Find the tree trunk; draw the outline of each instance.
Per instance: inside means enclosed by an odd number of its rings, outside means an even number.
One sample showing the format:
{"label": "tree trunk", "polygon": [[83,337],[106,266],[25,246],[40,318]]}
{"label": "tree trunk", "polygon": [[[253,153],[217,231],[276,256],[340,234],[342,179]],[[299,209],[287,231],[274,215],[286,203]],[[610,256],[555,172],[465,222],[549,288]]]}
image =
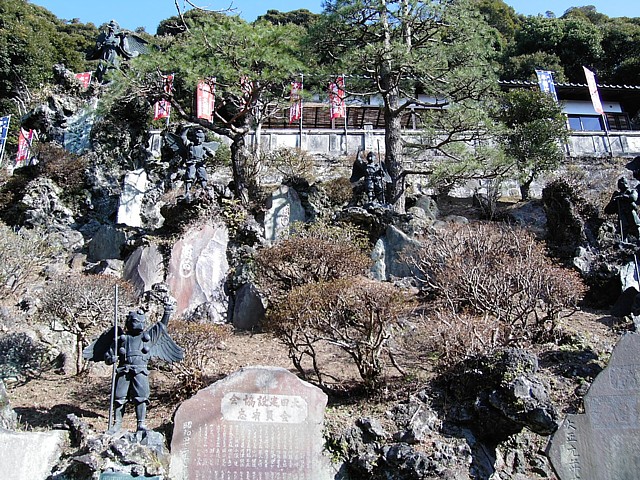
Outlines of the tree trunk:
{"label": "tree trunk", "polygon": [[521,199],[523,201],[525,201],[529,199],[530,192],[530,188],[534,178],[530,177],[525,181],[521,183],[519,189],[520,187]]}
{"label": "tree trunk", "polygon": [[234,137],[230,147],[231,153],[231,160],[234,185],[234,193],[243,205],[247,205],[249,201],[249,194],[247,185],[246,172],[243,155],[243,152],[245,144],[245,134],[239,134]]}

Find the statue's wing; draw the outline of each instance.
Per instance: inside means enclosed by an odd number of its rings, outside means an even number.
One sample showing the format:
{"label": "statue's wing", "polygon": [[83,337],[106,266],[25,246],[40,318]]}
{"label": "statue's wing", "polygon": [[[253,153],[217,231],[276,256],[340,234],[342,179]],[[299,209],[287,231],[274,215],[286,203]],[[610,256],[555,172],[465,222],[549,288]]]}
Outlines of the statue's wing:
{"label": "statue's wing", "polygon": [[106,38],[106,34],[105,32],[101,32],[98,37],[96,41],[96,44],[92,51],[87,55],[87,60],[99,60],[101,57],[101,48]]}
{"label": "statue's wing", "polygon": [[[105,361],[105,355],[111,347],[114,342],[114,338],[115,334],[114,329],[116,327],[111,327],[103,332],[96,340],[83,350],[83,358],[86,360],[97,362]],[[122,329],[118,326],[118,337],[122,334]]]}
{"label": "statue's wing", "polygon": [[162,328],[159,332],[158,336],[154,344],[151,348],[149,353],[153,357],[170,362],[174,362],[181,361],[184,357],[184,350],[176,344],[167,332],[165,328]]}
{"label": "statue's wing", "polygon": [[203,142],[203,146],[208,150],[211,152],[215,152],[218,148],[220,144],[219,142],[215,142],[211,141],[213,142]]}
{"label": "statue's wing", "polygon": [[365,177],[366,171],[366,164],[361,157],[357,156],[356,160],[353,165],[352,169],[352,173],[350,179],[350,183],[354,183],[361,179],[361,178]]}
{"label": "statue's wing", "polygon": [[127,31],[126,54],[131,57],[135,57],[141,54],[148,54],[151,50],[151,46],[148,41],[137,35]]}
{"label": "statue's wing", "polygon": [[174,156],[177,155],[183,158],[187,156],[187,149],[181,136],[168,131],[164,131],[162,135],[164,139],[164,143],[163,146],[170,150]]}
{"label": "statue's wing", "polygon": [[625,165],[626,168],[632,171],[640,170],[640,156],[636,156],[636,157]]}

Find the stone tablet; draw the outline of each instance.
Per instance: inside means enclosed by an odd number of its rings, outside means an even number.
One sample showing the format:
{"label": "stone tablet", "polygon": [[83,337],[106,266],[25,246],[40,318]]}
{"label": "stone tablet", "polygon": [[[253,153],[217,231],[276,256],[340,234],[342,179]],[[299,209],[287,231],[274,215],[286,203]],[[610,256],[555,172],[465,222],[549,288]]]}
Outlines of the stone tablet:
{"label": "stone tablet", "polygon": [[548,448],[548,454],[557,473],[561,480],[637,480],[640,476],[640,335],[627,333],[623,336],[614,349],[608,367],[597,376],[584,399],[585,414],[569,415],[552,438]]}
{"label": "stone tablet", "polygon": [[176,480],[327,480],[333,477],[328,459],[322,455],[323,446],[322,427],[327,397],[321,390],[303,381],[283,368],[269,367],[246,367],[201,391],[180,406],[175,414],[175,424],[171,448],[171,479]]}
{"label": "stone tablet", "polygon": [[288,235],[290,226],[295,222],[306,222],[306,213],[302,205],[299,195],[294,189],[287,186],[281,186],[278,190],[273,193],[269,198],[266,205],[267,209],[264,220],[265,238],[268,242],[273,243],[279,238]]}
{"label": "stone tablet", "polygon": [[117,218],[117,223],[126,225],[132,227],[143,227],[143,221],[141,216],[143,200],[149,184],[147,173],[143,168],[129,172],[125,175],[123,189],[119,199]]}

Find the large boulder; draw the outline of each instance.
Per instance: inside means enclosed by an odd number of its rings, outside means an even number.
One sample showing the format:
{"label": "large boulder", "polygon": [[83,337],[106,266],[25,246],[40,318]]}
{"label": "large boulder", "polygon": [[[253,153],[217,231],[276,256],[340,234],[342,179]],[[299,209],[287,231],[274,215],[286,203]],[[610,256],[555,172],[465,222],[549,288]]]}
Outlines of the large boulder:
{"label": "large boulder", "polygon": [[538,367],[537,356],[521,349],[506,349],[495,354],[472,359],[458,366],[458,373],[450,373],[441,379],[447,383],[446,387],[459,405],[450,415],[449,420],[460,425],[470,428],[480,440],[495,444],[501,442],[525,428],[540,435],[550,435],[558,428],[558,414],[549,397],[547,387],[537,375]]}
{"label": "large boulder", "polygon": [[124,267],[124,279],[129,281],[140,294],[151,290],[152,286],[163,281],[165,272],[164,267],[164,259],[157,246],[153,244],[138,247],[129,257],[126,261]]}

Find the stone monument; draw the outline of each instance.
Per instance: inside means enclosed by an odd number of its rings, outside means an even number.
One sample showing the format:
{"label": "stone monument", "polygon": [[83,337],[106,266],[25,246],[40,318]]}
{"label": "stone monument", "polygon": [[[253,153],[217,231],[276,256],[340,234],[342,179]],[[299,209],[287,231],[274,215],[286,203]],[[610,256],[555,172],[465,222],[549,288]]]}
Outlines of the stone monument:
{"label": "stone monument", "polygon": [[584,399],[585,414],[568,415],[549,443],[548,454],[555,469],[561,480],[638,480],[640,473],[640,334],[628,333],[623,336],[614,349],[608,367],[597,376]]}
{"label": "stone monument", "polygon": [[202,390],[179,407],[175,415],[175,425],[171,447],[172,455],[170,471],[173,480],[329,480],[333,477],[329,460],[322,454],[323,445],[322,428],[327,397],[321,390],[303,381],[282,367],[246,367]]}
{"label": "stone monument", "polygon": [[225,289],[225,284],[229,268],[226,253],[228,241],[228,229],[223,225],[199,225],[188,230],[172,249],[167,278],[167,282],[173,295],[177,300],[176,315],[192,313],[195,309],[205,305],[207,309],[209,318],[215,323],[223,323],[227,321],[228,299]]}

